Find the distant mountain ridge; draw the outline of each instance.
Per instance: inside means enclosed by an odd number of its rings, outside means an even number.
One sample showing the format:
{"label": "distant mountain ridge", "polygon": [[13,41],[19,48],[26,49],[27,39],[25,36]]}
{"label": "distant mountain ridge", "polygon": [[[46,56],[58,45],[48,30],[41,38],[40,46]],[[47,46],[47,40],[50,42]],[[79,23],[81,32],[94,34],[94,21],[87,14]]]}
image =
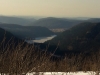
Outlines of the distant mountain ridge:
{"label": "distant mountain ridge", "polygon": [[72,27],[72,26],[77,24],[83,21],[81,20],[72,20],[63,18],[59,18],[50,17],[46,18],[43,18],[38,20],[31,24],[29,25],[34,26],[41,26],[49,28],[68,28]]}
{"label": "distant mountain ridge", "polygon": [[93,22],[95,23],[100,22],[100,18],[91,18],[86,21],[94,23]]}
{"label": "distant mountain ridge", "polygon": [[0,16],[0,22],[10,24],[14,24],[27,25],[34,21],[35,19],[30,20],[28,19],[16,17],[6,16]]}
{"label": "distant mountain ridge", "polygon": [[46,27],[50,29],[68,29],[80,23],[85,22],[96,22],[94,23],[99,22],[100,22],[100,18],[91,18],[90,19],[88,18],[80,17],[76,18],[78,17],[74,18],[63,18],[49,17],[44,17],[46,18],[41,17],[40,19],[35,19],[35,17],[31,17],[30,15],[30,17],[26,16],[27,17],[23,16],[22,17],[20,16],[0,16],[0,22],[3,23],[12,24],[16,24],[26,26],[39,26]]}

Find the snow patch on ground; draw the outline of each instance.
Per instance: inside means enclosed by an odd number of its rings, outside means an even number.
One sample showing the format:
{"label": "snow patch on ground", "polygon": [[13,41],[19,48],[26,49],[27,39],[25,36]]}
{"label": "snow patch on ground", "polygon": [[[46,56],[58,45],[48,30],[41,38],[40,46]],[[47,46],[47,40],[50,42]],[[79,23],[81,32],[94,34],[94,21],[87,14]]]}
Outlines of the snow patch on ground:
{"label": "snow patch on ground", "polygon": [[[97,73],[93,72],[89,72],[91,71],[87,72],[69,72],[71,73],[67,72],[39,72],[39,75],[95,75]],[[35,75],[35,72],[31,73],[26,74],[28,75]],[[37,75],[38,75],[38,74],[37,73]]]}

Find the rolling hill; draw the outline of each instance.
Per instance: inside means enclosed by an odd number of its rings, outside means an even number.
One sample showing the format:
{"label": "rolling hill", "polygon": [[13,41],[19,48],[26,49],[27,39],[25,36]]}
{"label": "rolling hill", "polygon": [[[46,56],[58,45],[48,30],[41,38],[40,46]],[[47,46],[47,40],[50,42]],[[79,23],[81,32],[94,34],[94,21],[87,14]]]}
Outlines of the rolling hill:
{"label": "rolling hill", "polygon": [[33,20],[24,18],[17,17],[5,16],[0,16],[0,22],[10,24],[15,24],[26,25],[30,24],[30,23],[35,21],[35,19],[31,19]]}
{"label": "rolling hill", "polygon": [[47,43],[45,44],[50,43],[52,45],[57,45],[59,42],[59,46],[60,50],[65,51],[83,51],[96,50],[100,49],[99,45],[100,47],[100,23],[96,23],[84,22],[86,23],[81,23],[73,27],[68,30],[64,31],[63,33],[58,35],[58,36],[53,39],[44,43]]}
{"label": "rolling hill", "polygon": [[0,24],[0,27],[5,29],[6,30],[10,32],[14,35],[22,39],[34,39],[36,37],[41,37],[53,35],[55,34],[47,28],[46,27],[36,26],[24,26],[13,24]]}
{"label": "rolling hill", "polygon": [[71,27],[81,22],[84,22],[81,20],[74,20],[62,18],[58,18],[50,17],[46,17],[48,18],[43,18],[38,20],[31,24],[29,25],[34,26],[41,26],[46,27],[50,29],[58,28],[62,28],[66,29]]}

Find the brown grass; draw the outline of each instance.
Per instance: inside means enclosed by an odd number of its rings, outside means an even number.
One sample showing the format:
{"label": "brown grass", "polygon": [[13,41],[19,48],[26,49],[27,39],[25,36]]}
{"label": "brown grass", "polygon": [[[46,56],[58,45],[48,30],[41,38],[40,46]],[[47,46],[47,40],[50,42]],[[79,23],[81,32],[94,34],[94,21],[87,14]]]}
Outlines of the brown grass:
{"label": "brown grass", "polygon": [[86,56],[84,55],[86,54],[82,54],[82,53],[78,55],[70,54],[71,58],[70,58],[66,55],[64,59],[61,59],[57,61],[53,61],[50,59],[52,55],[53,54],[49,54],[45,51],[46,52],[42,52],[39,48],[35,47],[33,46],[35,45],[30,45],[26,44],[26,46],[24,43],[20,43],[16,46],[13,41],[13,43],[8,43],[5,47],[1,46],[0,59],[0,72],[3,73],[9,73],[13,75],[14,74],[18,75],[19,74],[25,73],[25,74],[29,72],[70,72],[85,71],[85,72],[88,71],[99,71],[100,69],[100,53],[99,49],[98,52],[91,52],[90,55]]}

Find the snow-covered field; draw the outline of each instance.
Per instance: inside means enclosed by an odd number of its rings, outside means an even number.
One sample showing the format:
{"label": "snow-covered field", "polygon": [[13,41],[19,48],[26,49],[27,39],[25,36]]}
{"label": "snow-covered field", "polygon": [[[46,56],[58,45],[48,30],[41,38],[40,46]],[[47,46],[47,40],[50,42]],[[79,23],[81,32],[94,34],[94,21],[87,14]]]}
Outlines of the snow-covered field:
{"label": "snow-covered field", "polygon": [[[37,72],[37,74],[35,72],[29,73],[27,73],[26,75],[100,75],[100,74],[96,74],[96,73],[91,71],[85,72],[81,72],[83,71],[79,72],[69,72],[71,73],[67,72]],[[6,75],[10,75],[8,74],[3,74]],[[21,75],[25,75],[26,74],[23,74]],[[0,73],[0,75],[1,75],[1,74]]]}
{"label": "snow-covered field", "polygon": [[[87,71],[89,72],[69,72],[71,73],[63,72],[40,72],[39,75],[96,75],[96,73],[95,72],[91,72]],[[26,75],[35,75],[34,71],[33,73],[29,73]],[[38,74],[37,73],[37,75],[38,75]]]}

